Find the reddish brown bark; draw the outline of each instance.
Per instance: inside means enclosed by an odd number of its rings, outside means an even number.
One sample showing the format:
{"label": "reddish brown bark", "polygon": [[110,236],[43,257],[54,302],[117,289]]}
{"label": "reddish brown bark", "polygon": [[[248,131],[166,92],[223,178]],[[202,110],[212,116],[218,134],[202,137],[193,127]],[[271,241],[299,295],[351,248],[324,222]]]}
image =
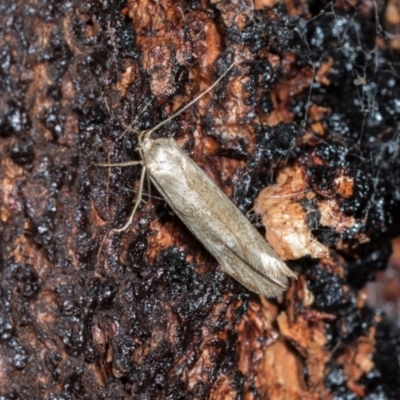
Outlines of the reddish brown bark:
{"label": "reddish brown bark", "polygon": [[[0,291],[0,395],[7,399],[71,398],[78,399],[318,399],[363,397],[397,399],[400,345],[397,329],[366,303],[364,287],[388,261],[391,239],[399,234],[398,162],[399,79],[397,2],[285,2],[285,7],[274,2],[199,1],[5,2],[0,6],[3,30],[0,36],[0,163],[1,274]],[[236,65],[216,89],[154,135],[174,138],[244,212],[250,212],[257,197],[258,210],[282,258],[298,259],[289,264],[300,276],[281,299],[269,300],[250,293],[224,273],[157,194],[141,206],[130,228],[119,235],[111,229],[125,224],[138,188],[139,168],[98,169],[92,162],[120,162],[136,158],[137,137],[124,129],[129,123],[137,132],[154,126],[211,85],[235,59]],[[283,213],[307,239],[302,254],[321,258],[298,258],[289,240],[280,242],[278,234],[289,235]],[[279,176],[291,176],[301,170],[300,180],[279,181]]]}

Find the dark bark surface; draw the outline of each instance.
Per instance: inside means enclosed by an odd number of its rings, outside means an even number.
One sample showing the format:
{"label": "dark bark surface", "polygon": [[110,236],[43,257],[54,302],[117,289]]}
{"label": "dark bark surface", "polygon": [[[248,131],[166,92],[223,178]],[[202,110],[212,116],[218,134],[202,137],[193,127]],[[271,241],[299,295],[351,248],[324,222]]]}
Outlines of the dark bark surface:
{"label": "dark bark surface", "polygon": [[[243,1],[14,1],[0,0],[0,190],[0,399],[400,399],[400,331],[367,303],[363,286],[385,267],[391,251],[390,239],[399,235],[400,189],[399,126],[400,108],[399,5],[394,1],[285,1],[285,5],[267,1],[254,4]],[[95,168],[93,162],[119,162],[138,159],[136,135],[125,131],[128,123],[137,131],[151,128],[210,86],[235,60],[236,65],[213,91],[184,113],[154,133],[159,137],[175,137],[184,150],[208,173],[243,212],[249,214],[257,197],[258,211],[280,254],[300,276],[281,299],[269,300],[250,293],[224,273],[157,194],[141,205],[130,227],[120,234],[111,230],[127,222],[138,188],[140,168]],[[300,244],[302,258],[293,250],[296,239]],[[259,193],[272,184],[272,191]]]}

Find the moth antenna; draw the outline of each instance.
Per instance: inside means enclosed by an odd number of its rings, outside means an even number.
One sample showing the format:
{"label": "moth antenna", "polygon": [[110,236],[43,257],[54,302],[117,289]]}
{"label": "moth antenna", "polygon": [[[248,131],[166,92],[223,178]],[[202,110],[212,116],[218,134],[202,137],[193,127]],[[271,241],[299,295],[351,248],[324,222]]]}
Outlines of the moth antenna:
{"label": "moth antenna", "polygon": [[[152,133],[164,125],[178,116],[194,104],[206,94],[213,90],[219,83],[235,65],[236,61],[231,64],[215,82],[204,91],[195,98],[188,103],[182,108],[176,112],[166,119],[162,121],[154,127],[148,130],[140,132],[142,135],[145,134],[147,138]],[[129,131],[133,133],[137,133],[130,125],[122,124],[125,130],[122,134],[117,140],[118,140]],[[153,100],[151,100],[142,108],[143,112],[149,105]],[[143,136],[138,138],[140,143]],[[137,117],[132,121],[132,123],[136,121]]]}
{"label": "moth antenna", "polygon": [[141,161],[127,161],[129,162],[117,163],[112,163],[114,164],[108,163],[92,163],[92,165],[99,167],[124,167],[136,165],[141,164],[142,166],[143,162]]}
{"label": "moth antenna", "polygon": [[[151,99],[142,107],[138,114],[131,123],[131,125],[135,123],[144,112],[150,105],[153,101],[155,99]],[[124,125],[122,126],[126,129],[125,130],[116,140],[117,142],[123,138],[128,131],[136,132],[131,128],[131,126]]]}
{"label": "moth antenna", "polygon": [[178,116],[194,104],[201,98],[206,94],[213,90],[215,86],[217,86],[221,80],[225,77],[230,70],[235,66],[236,62],[233,62],[223,73],[215,82],[204,91],[195,98],[188,103],[182,108],[173,114],[165,120],[161,122],[154,127],[149,130],[145,131],[147,138],[152,133],[164,125]]}

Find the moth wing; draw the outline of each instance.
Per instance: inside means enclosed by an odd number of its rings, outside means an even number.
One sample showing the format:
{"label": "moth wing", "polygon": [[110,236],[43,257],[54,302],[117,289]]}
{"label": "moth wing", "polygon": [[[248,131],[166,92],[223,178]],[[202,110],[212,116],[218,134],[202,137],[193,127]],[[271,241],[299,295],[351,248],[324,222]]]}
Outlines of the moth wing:
{"label": "moth wing", "polygon": [[[224,251],[215,255],[222,269],[232,276],[250,290],[270,297],[274,297],[285,291],[288,285],[288,278],[297,278],[293,271],[276,255],[274,251],[261,235],[248,222],[247,232],[243,224],[242,227],[246,232],[237,232],[232,236],[230,241],[223,241]],[[243,246],[243,241],[236,235],[246,235],[246,242]]]}
{"label": "moth wing", "polygon": [[178,146],[173,139],[159,139],[150,143],[155,148],[150,152],[145,154],[145,164],[152,181],[164,198],[179,217],[211,254],[216,258],[222,269],[250,290],[271,297],[279,295],[286,289],[288,282],[288,277],[296,277],[293,273],[279,258],[261,235],[240,212],[218,187]]}
{"label": "moth wing", "polygon": [[263,274],[275,279],[281,276],[285,276],[289,278],[297,279],[296,274],[277,256],[275,252],[265,239],[260,236],[259,241],[263,242],[256,245],[250,246],[244,248],[244,258],[252,263],[253,267]]}
{"label": "moth wing", "polygon": [[223,270],[248,289],[256,293],[262,294],[269,298],[278,296],[287,289],[288,279],[284,274],[278,277],[271,277],[255,269],[251,263],[239,257],[231,249],[227,248],[223,258],[219,257],[217,260],[222,270]]}

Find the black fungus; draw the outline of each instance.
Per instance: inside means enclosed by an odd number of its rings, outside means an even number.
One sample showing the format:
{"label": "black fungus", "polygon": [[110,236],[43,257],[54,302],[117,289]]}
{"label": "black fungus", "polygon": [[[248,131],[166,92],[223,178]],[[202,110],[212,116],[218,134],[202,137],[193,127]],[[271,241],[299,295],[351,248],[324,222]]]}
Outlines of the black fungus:
{"label": "black fungus", "polygon": [[281,122],[275,126],[263,126],[257,132],[257,143],[255,152],[248,158],[246,170],[242,172],[237,182],[234,187],[234,198],[237,206],[244,212],[248,212],[251,208],[257,195],[261,189],[265,188],[266,184],[266,179],[273,177],[269,171],[271,166],[275,162],[289,157],[296,139],[299,133],[299,127],[294,123],[286,123]]}

